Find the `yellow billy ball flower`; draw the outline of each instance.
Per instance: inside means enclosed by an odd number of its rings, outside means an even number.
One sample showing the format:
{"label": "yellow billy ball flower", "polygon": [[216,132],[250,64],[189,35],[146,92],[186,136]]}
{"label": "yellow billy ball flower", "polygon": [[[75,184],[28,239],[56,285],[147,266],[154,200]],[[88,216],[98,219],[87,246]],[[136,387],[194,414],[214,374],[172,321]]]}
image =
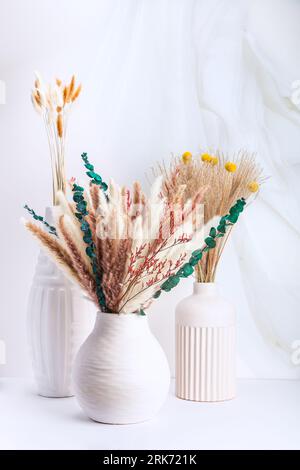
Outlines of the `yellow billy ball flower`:
{"label": "yellow billy ball flower", "polygon": [[248,185],[248,187],[247,185],[249,191],[254,193],[258,191],[259,189],[259,184],[255,181],[251,181]]}
{"label": "yellow billy ball flower", "polygon": [[213,158],[210,154],[206,153],[204,153],[203,155],[202,153],[201,160],[204,162],[209,162],[209,163],[211,162]]}
{"label": "yellow billy ball flower", "polygon": [[214,156],[212,157],[211,158],[210,164],[211,163],[213,165],[217,165],[219,160],[218,161],[218,157]]}
{"label": "yellow billy ball flower", "polygon": [[183,153],[181,158],[183,163],[186,164],[190,163],[190,162],[192,159],[192,154],[189,152],[187,151]]}
{"label": "yellow billy ball flower", "polygon": [[227,171],[232,173],[236,171],[237,167],[235,163],[231,162],[227,162],[225,165],[225,168]]}

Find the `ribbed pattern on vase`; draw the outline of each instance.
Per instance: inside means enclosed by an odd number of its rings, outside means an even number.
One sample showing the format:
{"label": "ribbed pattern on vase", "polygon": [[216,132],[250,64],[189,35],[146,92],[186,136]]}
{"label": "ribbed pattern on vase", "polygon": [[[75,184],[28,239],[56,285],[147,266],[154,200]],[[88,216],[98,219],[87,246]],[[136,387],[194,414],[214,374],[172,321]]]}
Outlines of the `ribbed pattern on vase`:
{"label": "ribbed pattern on vase", "polygon": [[126,424],[144,421],[154,416],[162,405],[168,393],[170,378],[169,367],[164,353],[160,345],[150,332],[146,318],[132,314],[99,314],[94,331],[82,346],[76,359],[74,371],[75,395],[85,413],[95,421],[114,424]]}
{"label": "ribbed pattern on vase", "polygon": [[94,318],[92,311],[88,311],[91,307],[87,306],[85,300],[81,297],[79,292],[64,276],[42,251],[39,256],[35,274],[29,297],[28,308],[28,336],[33,368],[39,394],[48,397],[64,397],[73,395],[72,386],[72,368],[75,356],[80,346],[92,329]]}
{"label": "ribbed pattern on vase", "polygon": [[221,327],[192,327],[178,324],[176,327],[176,395],[180,398],[196,401],[220,401],[230,399],[235,396],[235,326]]}

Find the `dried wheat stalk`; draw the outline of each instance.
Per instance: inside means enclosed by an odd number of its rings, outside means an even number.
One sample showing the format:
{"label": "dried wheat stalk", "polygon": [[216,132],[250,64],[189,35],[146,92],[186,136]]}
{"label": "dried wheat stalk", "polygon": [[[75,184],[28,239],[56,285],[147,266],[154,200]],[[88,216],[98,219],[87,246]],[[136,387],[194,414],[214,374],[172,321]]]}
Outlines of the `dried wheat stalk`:
{"label": "dried wheat stalk", "polygon": [[55,84],[45,84],[38,74],[34,84],[34,88],[31,94],[31,100],[36,111],[42,116],[45,126],[47,134],[50,151],[52,174],[53,198],[53,204],[58,205],[57,196],[58,191],[65,192],[66,188],[65,165],[65,146],[68,117],[72,105],[79,95],[81,90],[81,84],[75,90],[75,76],[72,77],[69,85],[64,85],[60,79],[56,79]]}
{"label": "dried wheat stalk", "polygon": [[[64,193],[58,192],[56,219],[57,238],[47,234],[30,223],[26,224],[32,233],[37,234],[42,244],[55,261],[67,271],[71,271],[74,279],[85,291],[98,307],[112,313],[128,312],[138,312],[148,307],[160,286],[186,262],[191,252],[203,244],[203,234],[194,230],[193,224],[195,208],[203,200],[205,189],[201,187],[190,200],[183,201],[184,192],[179,192],[176,197],[176,203],[180,209],[178,217],[173,205],[162,197],[162,179],[158,178],[152,186],[149,198],[144,194],[139,183],[135,183],[132,189],[120,187],[112,181],[109,186],[108,196],[101,190],[95,190],[94,185],[82,193],[87,203],[88,212],[80,221],[76,216],[76,212]],[[93,251],[96,257],[96,274],[91,263],[91,254],[82,240],[82,223],[86,224],[85,229],[85,237],[91,237],[93,244],[87,247],[94,246]],[[101,305],[97,291],[97,276],[101,277],[101,286],[105,299],[105,307]],[[52,248],[48,249],[50,240]]]}
{"label": "dried wheat stalk", "polygon": [[49,235],[46,231],[42,229],[35,224],[29,221],[25,221],[25,226],[31,233],[40,243],[45,250],[54,260],[65,272],[68,277],[75,282],[80,283],[80,277],[75,267],[71,257],[61,244],[53,235]]}
{"label": "dried wheat stalk", "polygon": [[[205,153],[193,157],[188,151],[180,157],[173,157],[169,167],[160,164],[152,170],[155,177],[159,174],[163,176],[163,185],[162,196],[172,203],[177,200],[178,194],[184,193],[184,200],[192,199],[200,187],[208,186],[203,198],[204,210],[204,225],[212,224],[215,218],[226,215],[237,199],[242,197],[248,199],[256,193],[263,182],[262,171],[255,161],[255,156],[245,151],[241,151],[234,155],[229,156],[224,154],[219,150],[211,154]],[[230,231],[223,237],[218,240],[216,248],[208,252],[197,265],[196,274],[198,282],[210,282],[214,281],[219,260],[229,235]]]}

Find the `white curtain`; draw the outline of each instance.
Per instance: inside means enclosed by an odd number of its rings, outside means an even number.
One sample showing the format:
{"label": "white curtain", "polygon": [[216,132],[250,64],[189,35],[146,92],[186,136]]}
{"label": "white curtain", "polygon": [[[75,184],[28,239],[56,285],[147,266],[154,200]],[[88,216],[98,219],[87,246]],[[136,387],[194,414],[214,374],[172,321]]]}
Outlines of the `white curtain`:
{"label": "white curtain", "polygon": [[[266,175],[270,177],[264,186],[258,199],[244,215],[224,258],[219,275],[219,282],[225,292],[237,305],[239,329],[239,375],[255,377],[300,377],[300,369],[291,362],[292,342],[300,338],[300,282],[298,272],[300,259],[299,228],[299,159],[298,154],[300,114],[289,98],[292,92],[288,69],[282,70],[272,63],[273,56],[266,53],[255,32],[257,15],[268,12],[264,24],[266,35],[277,35],[270,2],[254,9],[253,2],[218,0],[208,1],[147,1],[119,2],[119,9],[112,8],[110,20],[94,69],[102,71],[98,82],[101,89],[98,106],[104,109],[105,130],[100,130],[101,138],[105,143],[105,154],[124,159],[116,177],[131,180],[133,176],[139,177],[150,164],[164,156],[166,161],[170,153],[188,150],[197,152],[202,148],[221,148],[228,152],[244,148],[256,152]],[[158,302],[152,315],[153,327],[173,359],[172,315],[167,315],[169,298],[161,307]],[[278,58],[277,46],[279,41],[274,38],[274,57]],[[300,20],[299,8],[293,9],[290,4],[290,14],[297,13]],[[283,3],[276,2],[276,6],[286,13]],[[288,53],[282,45],[282,54]]]}
{"label": "white curtain", "polygon": [[[243,215],[224,254],[219,273],[218,281],[223,291],[237,306],[239,342],[239,375],[250,377],[300,377],[300,368],[291,362],[292,342],[300,338],[300,283],[298,269],[300,260],[299,175],[300,116],[298,107],[290,100],[292,81],[300,79],[299,36],[300,5],[296,1],[260,0],[102,0],[72,1],[43,1],[43,9],[36,0],[24,2],[11,1],[19,7],[18,32],[7,47],[16,47],[11,54],[21,54],[20,65],[9,63],[8,76],[17,83],[20,70],[28,79],[22,95],[28,92],[32,69],[38,68],[47,77],[60,70],[67,76],[75,69],[85,85],[79,109],[75,110],[70,122],[68,173],[78,175],[81,171],[78,155],[86,150],[105,179],[112,175],[117,181],[129,183],[136,178],[144,179],[145,171],[162,158],[167,161],[171,152],[180,153],[186,150],[197,152],[204,148],[220,148],[229,152],[245,148],[256,153],[266,175],[270,176],[257,199]],[[173,363],[174,353],[174,308],[177,301],[191,290],[191,281],[177,288],[176,294],[159,299],[152,308],[151,324]],[[25,128],[28,136],[37,125],[31,116],[31,110],[24,105],[25,119],[18,119],[18,108],[11,109],[18,135]],[[26,142],[21,145],[32,157],[38,151]],[[24,167],[24,176],[31,182],[33,173]],[[10,148],[16,153],[18,142],[9,142]],[[46,181],[49,175],[45,164],[45,172],[39,176]],[[10,22],[3,17],[3,27],[9,28]],[[31,193],[32,205],[37,201]],[[11,11],[10,21],[16,21]],[[39,148],[46,143],[41,140]]]}

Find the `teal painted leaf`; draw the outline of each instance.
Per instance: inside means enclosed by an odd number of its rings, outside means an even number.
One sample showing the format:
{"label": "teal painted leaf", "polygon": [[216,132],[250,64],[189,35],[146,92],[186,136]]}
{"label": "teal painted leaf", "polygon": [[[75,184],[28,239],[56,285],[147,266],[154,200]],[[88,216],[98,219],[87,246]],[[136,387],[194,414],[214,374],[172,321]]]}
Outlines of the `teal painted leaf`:
{"label": "teal painted leaf", "polygon": [[194,257],[198,257],[198,255],[200,260],[202,256],[202,250],[200,249],[198,249],[194,251],[193,250],[192,255]]}
{"label": "teal painted leaf", "polygon": [[223,234],[225,234],[226,230],[226,226],[224,225],[218,225],[217,229],[218,231],[219,232]]}
{"label": "teal painted leaf", "polygon": [[73,198],[74,202],[80,202],[84,200],[84,198],[81,192],[76,192],[73,194]]}
{"label": "teal painted leaf", "polygon": [[93,179],[95,178],[96,175],[97,177],[96,173],[92,172],[94,171],[89,171],[85,173],[88,174],[86,175]]}
{"label": "teal painted leaf", "polygon": [[238,218],[238,214],[230,214],[228,218],[229,221],[234,224],[235,223],[237,222]]}
{"label": "teal painted leaf", "polygon": [[230,208],[229,213],[230,215],[234,215],[238,213],[239,211],[237,205],[234,205],[234,206]]}
{"label": "teal painted leaf", "polygon": [[88,163],[86,163],[85,166],[88,170],[93,171],[94,171],[94,166],[92,164]]}
{"label": "teal painted leaf", "polygon": [[79,202],[76,207],[78,211],[82,213],[85,212],[87,204],[87,202],[83,200]]}
{"label": "teal painted leaf", "polygon": [[92,238],[87,234],[86,233],[83,237],[83,239],[86,244],[90,244],[92,242]]}
{"label": "teal painted leaf", "polygon": [[178,275],[173,275],[171,276],[167,279],[168,283],[171,288],[175,287],[180,281],[180,279]]}
{"label": "teal painted leaf", "polygon": [[210,237],[215,238],[216,236],[216,231],[215,227],[212,227],[210,230],[209,235]]}
{"label": "teal painted leaf", "polygon": [[76,184],[74,184],[73,187],[73,191],[77,191],[82,192],[84,191],[84,188]]}
{"label": "teal painted leaf", "polygon": [[192,256],[189,260],[189,264],[193,267],[197,265],[200,260],[197,258]]}
{"label": "teal painted leaf", "polygon": [[86,231],[90,230],[90,228],[88,222],[84,220],[81,225],[81,229],[82,231]]}
{"label": "teal painted leaf", "polygon": [[94,249],[90,246],[89,245],[86,249],[86,253],[90,258],[94,258],[96,256],[94,252]]}
{"label": "teal painted leaf", "polygon": [[168,281],[167,279],[161,286],[161,289],[167,292],[169,292],[171,290],[171,286],[169,282]]}
{"label": "teal painted leaf", "polygon": [[179,270],[178,273],[177,271],[178,276],[186,278],[190,276],[194,271],[194,270],[193,266],[189,263],[185,263]]}
{"label": "teal painted leaf", "polygon": [[207,237],[206,239],[205,237],[205,242],[209,248],[213,248],[217,245],[216,244],[215,240],[211,237]]}

